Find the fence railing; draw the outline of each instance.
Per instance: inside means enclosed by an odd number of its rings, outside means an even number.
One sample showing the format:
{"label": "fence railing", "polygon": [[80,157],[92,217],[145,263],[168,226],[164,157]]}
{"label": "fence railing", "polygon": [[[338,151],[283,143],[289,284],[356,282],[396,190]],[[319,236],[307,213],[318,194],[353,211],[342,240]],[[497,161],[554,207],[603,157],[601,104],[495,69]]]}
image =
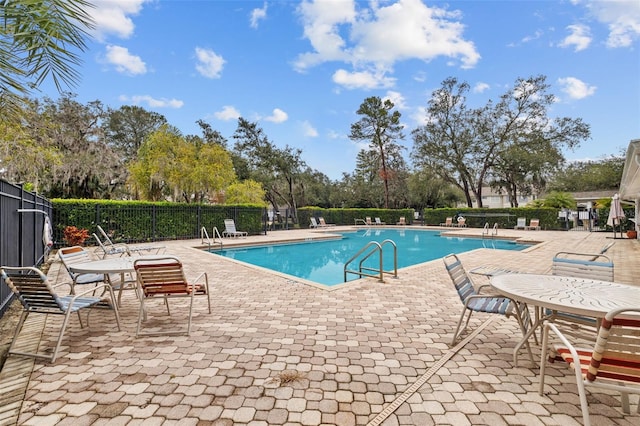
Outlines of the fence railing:
{"label": "fence railing", "polygon": [[[22,187],[12,184],[0,179],[0,265],[11,266],[38,266],[44,260],[45,247],[42,236],[44,226],[45,216],[49,216],[53,221],[53,209],[50,201],[36,194],[26,191]],[[4,282],[0,282],[0,317],[5,312],[13,298],[12,292]]]}

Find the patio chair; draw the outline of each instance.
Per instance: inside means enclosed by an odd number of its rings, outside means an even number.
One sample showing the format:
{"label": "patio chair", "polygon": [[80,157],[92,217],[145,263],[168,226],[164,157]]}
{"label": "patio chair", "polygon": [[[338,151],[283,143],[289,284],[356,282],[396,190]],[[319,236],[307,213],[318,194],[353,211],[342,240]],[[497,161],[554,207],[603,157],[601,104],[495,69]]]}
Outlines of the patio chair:
{"label": "patio chair", "polygon": [[453,226],[453,218],[451,217],[446,217],[446,218],[444,223],[440,223],[440,226],[450,227]]}
{"label": "patio chair", "polygon": [[116,244],[108,246],[99,238],[97,234],[93,233],[92,235],[98,244],[98,248],[102,253],[101,257],[104,259],[110,255],[130,255],[130,252],[126,244]]}
{"label": "patio chair", "polygon": [[467,227],[466,223],[466,219],[465,217],[459,216],[457,219],[457,225],[455,226],[462,227]]}
{"label": "patio chair", "polygon": [[318,228],[319,226],[319,225],[315,217],[310,217],[310,223],[311,221],[310,228]]}
{"label": "patio chair", "polygon": [[[86,308],[108,308],[113,310],[118,330],[120,330],[120,321],[112,288],[106,283],[101,284],[94,288],[88,289],[75,295],[59,296],[45,274],[35,267],[13,267],[1,266],[0,273],[2,278],[23,306],[23,309],[7,354],[12,354],[45,359],[53,363],[57,358],[66,327],[72,313],[77,313],[82,328],[83,326],[80,311]],[[64,316],[53,352],[49,354],[34,352],[27,352],[15,349],[18,337],[27,318],[31,314],[60,315]],[[101,297],[93,297],[88,295],[96,290],[104,290]],[[87,314],[87,326],[89,317]]]}
{"label": "patio chair", "polygon": [[[566,276],[606,281],[614,281],[614,265],[611,259],[607,256],[603,254],[569,252],[563,251],[555,254],[552,260],[552,267],[551,271],[553,275]],[[565,312],[546,310],[545,315],[558,326],[562,327],[566,334],[577,338],[595,341],[598,329],[598,321],[594,318],[577,315]]]}
{"label": "patio chair", "polygon": [[[454,254],[449,254],[443,258],[446,269],[464,306],[454,333],[451,345],[453,346],[461,335],[467,328],[471,317],[474,312],[480,312],[503,315],[507,317],[515,316],[523,336],[525,336],[532,325],[532,322],[528,308],[526,304],[519,303],[507,297],[499,296],[492,294],[480,294],[484,289],[491,286],[485,285],[481,286],[476,289],[472,280],[465,270],[458,256]],[[535,363],[528,341],[525,345],[532,362]],[[514,363],[517,363],[517,353],[514,351]],[[467,316],[466,321],[463,328],[461,328],[465,316]]]}
{"label": "patio chair", "polygon": [[522,230],[526,229],[526,217],[520,217],[518,218],[517,219],[517,223],[515,227],[514,225],[514,230],[517,230],[522,229]]}
{"label": "patio chair", "polygon": [[334,224],[327,224],[324,218],[323,217],[319,217],[319,226],[322,227],[332,227],[336,225]]}
{"label": "patio chair", "polygon": [[401,217],[400,217],[397,223],[396,224],[396,225],[405,226],[407,225],[406,221],[404,216],[403,216]]}
{"label": "patio chair", "polygon": [[[173,256],[146,258],[135,259],[134,263],[137,279],[140,304],[138,321],[136,331],[136,336],[145,335],[168,334],[184,334],[185,330],[173,330],[141,333],[142,320],[148,316],[144,301],[155,299],[163,299],[167,309],[167,313],[170,317],[169,298],[189,298],[188,321],[185,334],[190,335],[192,321],[193,301],[195,296],[207,296],[208,310],[211,314],[211,307],[210,294],[207,273],[202,273],[192,281],[188,281],[185,277],[182,264],[178,258]],[[176,324],[172,324],[170,328],[175,328]],[[197,282],[204,279],[202,283]]]}
{"label": "patio chair", "polygon": [[540,230],[541,228],[539,224],[539,219],[531,219],[530,222],[530,224],[523,229],[527,230]]}
{"label": "patio chair", "polygon": [[380,218],[379,217],[375,217],[374,219],[375,221],[375,225],[385,225],[385,222],[382,222]]}
{"label": "patio chair", "polygon": [[[559,338],[561,343],[553,346],[553,350],[574,370],[580,401],[584,425],[590,426],[589,408],[586,393],[586,387],[591,387],[617,391],[621,393],[622,408],[625,413],[630,413],[628,393],[640,394],[640,319],[638,319],[640,308],[621,308],[607,313],[598,332],[596,343],[589,349],[575,347],[553,322],[546,322],[544,326],[542,349],[542,361],[540,367],[539,394],[543,396],[547,354],[549,346],[549,336],[550,332]],[[636,318],[630,319],[624,314],[634,314]],[[640,403],[636,412],[640,413]]]}
{"label": "patio chair", "polygon": [[89,251],[80,246],[73,246],[58,249],[58,255],[68,273],[72,280],[71,294],[75,294],[75,286],[80,285],[105,283],[108,281],[108,277],[104,274],[86,273],[79,274],[71,271],[70,266],[77,264],[89,262],[95,260]]}
{"label": "patio chair", "polygon": [[225,231],[223,231],[222,236],[225,237],[246,237],[248,234],[248,232],[240,231],[239,232],[236,228],[235,221],[232,219],[225,219],[224,223],[225,225]]}
{"label": "patio chair", "polygon": [[105,246],[106,250],[103,258],[110,254],[122,254],[126,253],[129,255],[136,253],[146,252],[149,254],[154,254],[158,255],[164,253],[167,247],[163,245],[155,245],[133,246],[123,243],[113,243],[109,236],[100,225],[97,225],[97,229],[104,239],[104,243],[102,243],[95,233],[94,236],[99,242],[101,246]]}
{"label": "patio chair", "polygon": [[372,226],[373,224],[371,218],[372,217],[366,217],[365,220],[365,224],[368,226]]}

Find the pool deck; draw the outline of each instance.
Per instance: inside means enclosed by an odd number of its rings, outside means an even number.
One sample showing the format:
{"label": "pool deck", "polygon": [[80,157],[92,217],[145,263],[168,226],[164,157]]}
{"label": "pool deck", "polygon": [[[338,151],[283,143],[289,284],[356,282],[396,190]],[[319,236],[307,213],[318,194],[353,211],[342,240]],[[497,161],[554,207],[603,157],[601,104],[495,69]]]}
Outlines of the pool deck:
{"label": "pool deck", "polygon": [[[204,298],[196,298],[191,336],[134,337],[139,305],[133,292],[125,292],[120,312],[123,326],[120,332],[114,327],[112,314],[92,313],[90,327],[80,328],[76,317],[69,323],[58,360],[53,365],[11,355],[0,373],[0,425],[160,425],[421,425],[578,425],[583,423],[573,372],[560,363],[549,366],[545,396],[538,395],[538,371],[522,353],[518,367],[513,364],[512,351],[520,336],[515,320],[475,313],[465,339],[455,347],[448,346],[462,306],[441,259],[400,270],[398,278],[387,277],[385,284],[369,277],[329,290],[201,251],[201,240],[167,242],[167,253],[177,255],[184,262],[188,278],[207,271],[212,289],[212,313],[208,314]],[[480,249],[460,255],[466,269],[484,266],[547,274],[553,254],[560,251],[596,252],[613,239],[610,233],[499,230],[500,236],[541,243],[522,252]],[[639,396],[631,396],[632,415],[623,415],[618,394],[597,390],[588,394],[593,425],[639,425],[640,414],[634,413]],[[615,281],[640,286],[640,241],[619,239],[607,253],[615,263]],[[225,241],[225,245],[301,240],[352,227],[338,227],[320,230],[289,230]],[[29,321],[20,344],[52,348],[56,341],[50,323],[59,324],[60,317]],[[184,325],[187,311],[174,308],[170,317],[160,315],[153,326]],[[57,283],[68,278],[57,260],[53,263],[48,276]],[[481,236],[482,229],[430,228],[462,235]],[[187,305],[181,300],[171,300],[175,304]],[[534,347],[534,354],[539,357],[539,347]]]}

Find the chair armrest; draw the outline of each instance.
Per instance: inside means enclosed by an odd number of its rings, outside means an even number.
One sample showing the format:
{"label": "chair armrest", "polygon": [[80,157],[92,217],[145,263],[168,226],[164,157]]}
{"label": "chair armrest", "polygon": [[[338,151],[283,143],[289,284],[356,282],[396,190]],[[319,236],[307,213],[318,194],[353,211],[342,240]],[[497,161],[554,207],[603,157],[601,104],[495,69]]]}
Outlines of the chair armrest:
{"label": "chair armrest", "polygon": [[74,295],[73,299],[71,300],[74,301],[78,298],[90,293],[94,293],[97,290],[103,288],[107,291],[112,288],[109,284],[105,283],[103,284],[97,285]]}
{"label": "chair armrest", "polygon": [[193,283],[196,283],[204,277],[204,281],[208,288],[208,276],[206,272],[201,272],[193,281]]}

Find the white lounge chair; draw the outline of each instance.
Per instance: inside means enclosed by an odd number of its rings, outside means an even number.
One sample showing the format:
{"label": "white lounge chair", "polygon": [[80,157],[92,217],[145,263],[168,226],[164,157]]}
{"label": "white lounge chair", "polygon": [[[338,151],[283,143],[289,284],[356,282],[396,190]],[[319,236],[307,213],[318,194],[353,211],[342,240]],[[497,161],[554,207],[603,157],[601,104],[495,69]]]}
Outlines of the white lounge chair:
{"label": "white lounge chair", "polygon": [[385,225],[385,222],[382,222],[380,218],[379,217],[375,217],[374,219],[375,221],[375,225]]}
{"label": "white lounge chair", "polygon": [[224,224],[225,222],[225,231],[223,231],[222,236],[225,237],[246,237],[248,234],[248,232],[240,231],[239,232],[236,228],[235,221],[232,219],[225,219]]}
{"label": "white lounge chair", "polygon": [[310,227],[313,228],[318,228],[319,226],[319,225],[315,217],[311,217],[310,220],[311,224]]}
{"label": "white lounge chair", "polygon": [[517,219],[517,223],[514,227],[515,230],[522,229],[526,229],[526,219],[525,217],[521,217]]}
{"label": "white lounge chair", "polygon": [[129,255],[142,252],[148,252],[148,254],[162,254],[166,251],[166,246],[160,245],[131,246],[124,243],[113,243],[113,242],[108,235],[100,225],[97,225],[97,229],[105,241],[100,241],[100,238],[94,233],[94,237],[98,242],[100,247],[103,252],[103,258],[105,258],[109,255],[119,254],[121,255],[125,253]]}
{"label": "white lounge chair", "polygon": [[319,217],[319,226],[322,227],[332,227],[336,225],[334,224],[328,224],[326,223],[324,218],[323,217]]}

